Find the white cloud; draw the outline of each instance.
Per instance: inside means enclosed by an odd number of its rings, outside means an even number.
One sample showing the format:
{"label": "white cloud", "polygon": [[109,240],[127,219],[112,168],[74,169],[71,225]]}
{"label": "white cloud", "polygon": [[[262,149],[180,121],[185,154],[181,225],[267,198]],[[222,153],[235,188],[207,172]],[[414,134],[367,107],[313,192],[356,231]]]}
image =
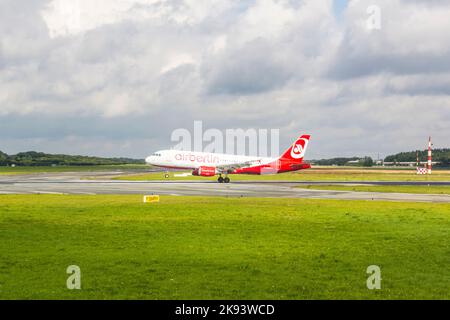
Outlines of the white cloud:
{"label": "white cloud", "polygon": [[[352,2],[339,20],[335,18],[331,0],[259,0],[244,2],[224,0],[56,0],[46,1],[4,0],[0,5],[0,133],[19,147],[21,138],[26,149],[33,140],[37,149],[53,136],[60,134],[62,138],[48,145],[56,150],[70,135],[73,149],[88,153],[82,141],[94,141],[86,145],[95,153],[96,145],[127,141],[126,153],[136,147],[135,153],[144,156],[132,141],[152,137],[150,149],[167,146],[171,130],[180,127],[190,127],[194,119],[203,119],[208,127],[251,127],[282,128],[282,145],[287,144],[300,130],[312,131],[317,142],[311,149],[312,157],[361,154],[375,152],[386,153],[415,146],[418,138],[431,134],[444,141],[449,135],[450,40],[445,32],[450,29],[450,5],[443,1],[361,0]],[[378,4],[382,11],[382,29],[369,32],[366,27],[368,4]]]}
{"label": "white cloud", "polygon": [[171,56],[170,55],[168,64],[162,67],[161,72],[161,73],[165,73],[175,69],[181,66],[186,65],[192,64],[196,64],[196,60],[194,58],[187,54],[175,54]]}
{"label": "white cloud", "polygon": [[[437,6],[425,2],[421,3],[397,0],[360,0],[352,2],[345,14],[344,27],[345,37],[341,44],[340,61],[335,61],[334,68],[338,74],[343,77],[390,71],[397,73],[425,73],[439,71],[449,72],[450,38],[446,36],[446,30],[450,30],[450,4]],[[366,12],[367,6],[376,4],[381,10],[381,30],[367,30],[366,23],[369,16]]]}
{"label": "white cloud", "polygon": [[188,0],[182,1],[162,0],[52,0],[41,12],[49,30],[49,33],[52,38],[76,35],[101,27],[105,25],[119,23],[128,20],[136,22],[143,21],[151,21],[156,25],[163,25],[167,23],[174,23],[190,25],[198,23],[208,17],[217,16],[231,6],[229,1],[219,0]]}
{"label": "white cloud", "polygon": [[58,0],[52,0],[41,13],[49,29],[49,33],[52,38],[60,36],[76,35],[105,25],[117,23],[127,19],[142,19],[159,17],[161,12],[150,10],[141,10],[135,11],[134,8],[141,6],[150,6],[159,2],[164,2],[159,0]]}

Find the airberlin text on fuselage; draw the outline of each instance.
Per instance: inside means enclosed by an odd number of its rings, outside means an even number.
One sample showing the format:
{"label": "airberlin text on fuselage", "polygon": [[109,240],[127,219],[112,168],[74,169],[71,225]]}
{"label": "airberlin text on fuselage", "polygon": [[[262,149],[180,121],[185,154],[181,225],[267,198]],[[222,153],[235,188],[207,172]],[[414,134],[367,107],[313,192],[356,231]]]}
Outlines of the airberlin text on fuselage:
{"label": "airberlin text on fuselage", "polygon": [[177,153],[174,158],[178,161],[186,161],[202,163],[215,164],[219,163],[219,157],[217,156],[211,155],[207,155],[201,156],[203,155],[187,154]]}

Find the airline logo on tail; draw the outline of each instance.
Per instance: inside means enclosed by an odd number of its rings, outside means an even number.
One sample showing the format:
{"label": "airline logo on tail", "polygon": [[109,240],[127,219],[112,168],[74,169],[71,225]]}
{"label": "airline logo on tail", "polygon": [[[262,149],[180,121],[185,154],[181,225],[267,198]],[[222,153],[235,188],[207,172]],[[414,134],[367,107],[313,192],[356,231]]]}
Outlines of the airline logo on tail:
{"label": "airline logo on tail", "polygon": [[305,138],[301,138],[292,146],[291,153],[291,157],[294,159],[299,159],[303,158],[308,144],[309,140]]}
{"label": "airline logo on tail", "polygon": [[310,135],[303,135],[297,139],[294,143],[280,158],[281,160],[285,160],[298,162],[301,163],[305,155],[310,138]]}

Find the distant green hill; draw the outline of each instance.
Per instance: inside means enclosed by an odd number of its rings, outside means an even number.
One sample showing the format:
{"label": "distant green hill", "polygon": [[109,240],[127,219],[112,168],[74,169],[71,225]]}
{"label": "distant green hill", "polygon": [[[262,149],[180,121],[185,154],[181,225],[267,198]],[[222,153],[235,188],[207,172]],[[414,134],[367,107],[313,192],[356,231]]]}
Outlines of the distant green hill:
{"label": "distant green hill", "polygon": [[78,166],[101,165],[112,165],[135,164],[144,164],[145,160],[141,160],[126,158],[107,158],[72,155],[50,154],[32,151],[19,153],[15,155],[8,155],[5,153],[0,151],[0,165],[4,166],[6,165],[29,166],[50,166],[54,165],[61,166]]}
{"label": "distant green hill", "polygon": [[360,166],[369,167],[373,166],[374,162],[372,158],[368,157],[353,157],[349,158],[343,157],[338,158],[327,159],[315,160],[310,161],[316,165],[327,166],[347,166],[345,165]]}
{"label": "distant green hill", "polygon": [[[428,150],[418,150],[416,151],[406,152],[402,152],[397,154],[386,157],[385,160],[387,162],[412,162],[416,161],[416,155],[418,151],[420,161],[427,161],[427,156]],[[446,148],[447,149],[433,149],[433,161],[441,162],[439,166],[446,167],[450,167],[450,149]]]}

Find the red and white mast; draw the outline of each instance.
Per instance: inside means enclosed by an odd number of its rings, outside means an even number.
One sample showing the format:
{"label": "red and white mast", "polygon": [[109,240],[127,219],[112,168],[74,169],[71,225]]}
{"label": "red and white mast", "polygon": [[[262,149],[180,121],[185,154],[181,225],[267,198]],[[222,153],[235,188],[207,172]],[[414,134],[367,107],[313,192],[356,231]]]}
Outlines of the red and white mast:
{"label": "red and white mast", "polygon": [[431,174],[432,172],[432,145],[431,136],[429,137],[428,152],[428,161],[427,166],[428,170],[428,174]]}

